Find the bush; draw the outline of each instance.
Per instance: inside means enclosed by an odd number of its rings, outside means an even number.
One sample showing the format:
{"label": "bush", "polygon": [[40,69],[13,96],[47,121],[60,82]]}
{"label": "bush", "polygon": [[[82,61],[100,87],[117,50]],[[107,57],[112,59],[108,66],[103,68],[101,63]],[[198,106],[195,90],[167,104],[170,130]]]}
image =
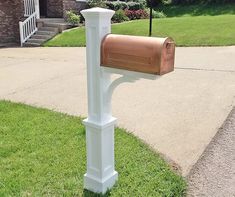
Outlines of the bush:
{"label": "bush", "polygon": [[131,20],[139,19],[143,19],[148,18],[149,15],[148,14],[145,10],[139,9],[141,10],[125,10],[125,15]]}
{"label": "bush", "polygon": [[154,9],[152,14],[153,18],[166,18],[167,17],[166,13],[165,15],[163,11],[154,11]]}
{"label": "bush", "polygon": [[124,14],[126,13],[122,10],[117,10],[112,18],[112,21],[115,22],[119,23],[124,21],[128,21],[130,19]]}
{"label": "bush", "polygon": [[88,2],[87,3],[89,8],[97,7],[106,8],[107,8],[106,3],[106,1],[102,0],[88,0]]}
{"label": "bush", "polygon": [[128,9],[131,10],[140,10],[145,8],[143,7],[145,7],[143,3],[137,2],[128,2],[127,5],[128,5]]}
{"label": "bush", "polygon": [[[165,18],[168,16],[162,11],[158,11],[152,10],[152,18]],[[149,8],[144,10],[147,11],[145,12],[150,13],[150,9]]]}
{"label": "bush", "polygon": [[79,24],[80,20],[80,16],[74,13],[72,12],[74,11],[67,11],[66,14],[66,18],[67,22],[71,23],[73,26],[77,26]]}
{"label": "bush", "polygon": [[133,2],[135,1],[128,2],[116,1],[112,2],[114,1],[107,1],[106,4],[108,8],[116,11],[120,9],[124,10],[126,9],[133,10],[137,10],[144,9],[145,5],[145,1],[137,2]]}
{"label": "bush", "polygon": [[124,10],[128,8],[128,6],[126,2],[120,2],[122,1],[116,2],[107,1],[106,4],[108,8],[116,11],[121,9]]}

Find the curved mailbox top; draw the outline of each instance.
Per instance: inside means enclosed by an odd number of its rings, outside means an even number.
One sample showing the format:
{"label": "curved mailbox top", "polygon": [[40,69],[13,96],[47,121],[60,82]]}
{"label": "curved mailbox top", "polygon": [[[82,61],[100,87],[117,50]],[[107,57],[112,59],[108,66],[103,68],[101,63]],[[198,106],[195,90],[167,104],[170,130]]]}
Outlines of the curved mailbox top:
{"label": "curved mailbox top", "polygon": [[136,36],[117,35],[113,34],[108,34],[103,40],[101,46],[101,66],[109,67],[128,70],[158,75],[162,75],[174,70],[175,46],[175,44],[171,38],[146,37]]}

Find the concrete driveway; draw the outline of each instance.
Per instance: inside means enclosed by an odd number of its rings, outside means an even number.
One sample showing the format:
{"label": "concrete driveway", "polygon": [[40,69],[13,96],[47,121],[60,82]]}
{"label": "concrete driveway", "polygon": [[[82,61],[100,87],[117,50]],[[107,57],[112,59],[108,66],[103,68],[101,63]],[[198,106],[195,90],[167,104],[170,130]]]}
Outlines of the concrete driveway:
{"label": "concrete driveway", "polygon": [[[184,176],[187,175],[192,166],[194,165],[221,125],[235,104],[235,47],[229,47],[177,48],[176,53],[176,67],[175,71],[155,81],[145,80],[140,80],[132,84],[123,84],[115,90],[112,103],[113,107],[113,115],[118,118],[118,125],[127,129],[148,143],[155,149],[163,154],[172,161],[179,165]],[[86,116],[87,112],[86,81],[85,52],[85,48],[10,48],[6,49],[0,49],[0,99],[5,99],[17,102],[22,102],[36,106],[40,106],[70,114]]]}

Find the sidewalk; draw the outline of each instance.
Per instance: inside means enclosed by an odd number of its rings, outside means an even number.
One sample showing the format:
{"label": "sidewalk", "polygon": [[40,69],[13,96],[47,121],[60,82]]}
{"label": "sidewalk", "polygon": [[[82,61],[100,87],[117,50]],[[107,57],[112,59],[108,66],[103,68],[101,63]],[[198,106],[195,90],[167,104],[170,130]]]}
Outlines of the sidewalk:
{"label": "sidewalk", "polygon": [[[160,152],[180,166],[183,175],[186,176],[192,167],[196,162],[219,128],[235,104],[235,47],[229,47],[177,48],[176,53],[176,67],[175,71],[155,81],[140,80],[132,84],[123,84],[116,89],[113,96],[113,115],[118,118],[118,125],[127,129],[148,143],[155,149]],[[85,48],[13,48],[9,49],[0,49],[0,99],[5,99],[44,107],[71,114],[86,116],[87,112],[86,83]]]}

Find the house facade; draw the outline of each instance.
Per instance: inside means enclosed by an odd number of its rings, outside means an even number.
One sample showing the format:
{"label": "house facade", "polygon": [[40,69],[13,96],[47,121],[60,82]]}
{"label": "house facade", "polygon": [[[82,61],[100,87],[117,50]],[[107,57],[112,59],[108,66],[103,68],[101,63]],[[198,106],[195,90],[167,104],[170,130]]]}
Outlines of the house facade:
{"label": "house facade", "polygon": [[35,1],[39,4],[38,8],[40,13],[39,17],[44,18],[61,18],[65,17],[66,11],[72,10],[78,13],[87,6],[86,1],[82,0],[78,1],[79,0],[13,0],[0,0],[0,46],[5,44],[14,43],[20,43],[20,36],[19,21],[27,20],[28,15],[26,15],[26,10],[31,8],[30,7],[34,7]]}
{"label": "house facade", "polygon": [[1,0],[0,3],[0,44],[9,43],[19,42],[19,21],[23,19],[24,15],[24,7],[23,0],[14,1],[10,0]]}
{"label": "house facade", "polygon": [[41,16],[45,17],[60,18],[64,17],[65,16],[65,12],[69,10],[72,10],[78,13],[80,10],[84,9],[86,5],[86,1],[82,0],[78,1],[79,0],[39,0],[40,8],[40,12]]}

